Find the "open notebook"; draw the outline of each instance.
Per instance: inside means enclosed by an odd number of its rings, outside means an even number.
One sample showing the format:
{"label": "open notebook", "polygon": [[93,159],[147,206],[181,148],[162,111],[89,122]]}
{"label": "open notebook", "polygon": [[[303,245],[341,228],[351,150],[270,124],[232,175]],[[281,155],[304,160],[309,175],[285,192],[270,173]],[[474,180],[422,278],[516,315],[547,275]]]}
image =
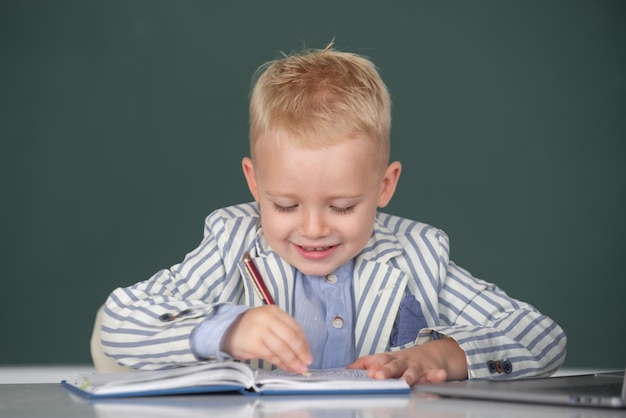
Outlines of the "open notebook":
{"label": "open notebook", "polygon": [[414,386],[415,390],[447,397],[452,397],[489,400],[538,403],[589,407],[626,408],[626,374],[622,371],[570,376],[502,381],[481,380],[450,382],[439,384],[419,384]]}
{"label": "open notebook", "polygon": [[232,361],[227,361],[155,371],[138,371],[115,373],[81,373],[61,382],[64,387],[85,397],[94,399],[103,398],[133,397],[218,392],[238,392],[246,394],[264,394],[268,395],[293,394],[339,394],[410,393],[410,387],[403,379],[394,379],[378,380],[369,378],[364,370],[335,369],[313,370],[303,375],[276,370],[269,371],[252,368],[246,364]]}

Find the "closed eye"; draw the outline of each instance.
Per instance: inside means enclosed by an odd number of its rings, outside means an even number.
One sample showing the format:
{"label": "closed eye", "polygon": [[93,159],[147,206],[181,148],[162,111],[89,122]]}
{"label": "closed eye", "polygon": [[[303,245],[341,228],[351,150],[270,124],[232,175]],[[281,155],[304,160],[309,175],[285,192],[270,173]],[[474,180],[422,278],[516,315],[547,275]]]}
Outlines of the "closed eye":
{"label": "closed eye", "polygon": [[331,210],[335,213],[340,214],[349,214],[353,212],[354,212],[356,205],[352,205],[352,206],[345,207],[341,207],[331,206]]}
{"label": "closed eye", "polygon": [[273,206],[276,211],[282,213],[287,213],[292,211],[296,209],[297,207],[297,205],[288,206],[284,206],[273,203]]}

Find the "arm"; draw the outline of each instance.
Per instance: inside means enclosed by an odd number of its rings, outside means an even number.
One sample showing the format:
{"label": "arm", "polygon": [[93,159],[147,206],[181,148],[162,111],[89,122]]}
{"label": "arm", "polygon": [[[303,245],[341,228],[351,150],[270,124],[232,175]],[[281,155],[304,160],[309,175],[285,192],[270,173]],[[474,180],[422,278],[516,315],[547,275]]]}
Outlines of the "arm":
{"label": "arm", "polygon": [[465,353],[468,367],[467,371],[469,379],[504,379],[533,377],[552,374],[560,367],[565,357],[566,336],[562,329],[550,318],[542,314],[529,304],[510,297],[495,285],[475,278],[469,273],[450,262],[446,272],[446,279],[440,295],[440,316],[442,320],[438,326],[420,332],[416,343],[420,344],[432,340],[434,335],[441,335],[454,339]]}
{"label": "arm", "polygon": [[[555,371],[564,360],[566,338],[560,327],[549,318],[539,313],[532,306],[509,297],[494,285],[475,278],[448,260],[448,240],[444,233],[440,231],[425,246],[430,249],[437,249],[439,261],[437,287],[430,289],[437,299],[431,298],[428,302],[437,307],[438,317],[435,323],[422,330],[414,343],[402,350],[368,356],[357,360],[351,367],[368,369],[373,376],[380,377],[404,376],[410,383],[461,379],[466,378],[509,378],[528,377],[549,374]],[[425,300],[423,293],[418,299]],[[450,338],[440,339],[441,335]]]}
{"label": "arm", "polygon": [[[119,288],[112,293],[106,303],[103,317],[102,344],[106,354],[127,367],[143,369],[155,369],[192,364],[209,359],[218,359],[230,356],[241,360],[262,359],[292,371],[306,369],[310,355],[307,342],[300,328],[290,316],[276,306],[264,306],[256,308],[241,305],[244,301],[244,285],[238,267],[243,251],[254,245],[256,237],[256,218],[252,216],[227,217],[222,210],[207,217],[204,240],[198,248],[186,256],[183,262],[169,269],[160,271],[151,278],[127,288]],[[229,208],[228,213],[245,210],[246,206]],[[224,219],[234,219],[230,224]]]}
{"label": "arm", "polygon": [[126,288],[118,288],[109,297],[105,305],[102,330],[102,343],[106,354],[125,366],[144,369],[155,369],[195,363],[199,361],[192,348],[190,336],[197,326],[214,315],[216,306],[225,303],[240,303],[244,291],[237,266],[239,249],[226,246],[229,240],[237,240],[242,247],[250,244],[254,238],[254,217],[243,217],[239,229],[233,232],[231,227],[224,219],[224,214],[218,212],[209,216],[206,221],[205,236],[199,247],[187,255],[181,263],[157,273],[149,279]]}

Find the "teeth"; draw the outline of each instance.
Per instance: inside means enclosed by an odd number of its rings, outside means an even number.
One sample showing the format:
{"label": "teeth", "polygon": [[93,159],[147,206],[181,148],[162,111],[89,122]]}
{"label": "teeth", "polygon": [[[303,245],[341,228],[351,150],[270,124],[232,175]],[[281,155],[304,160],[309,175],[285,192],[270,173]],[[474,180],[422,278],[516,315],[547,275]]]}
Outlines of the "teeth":
{"label": "teeth", "polygon": [[323,251],[328,249],[330,247],[305,247],[305,250],[308,251]]}

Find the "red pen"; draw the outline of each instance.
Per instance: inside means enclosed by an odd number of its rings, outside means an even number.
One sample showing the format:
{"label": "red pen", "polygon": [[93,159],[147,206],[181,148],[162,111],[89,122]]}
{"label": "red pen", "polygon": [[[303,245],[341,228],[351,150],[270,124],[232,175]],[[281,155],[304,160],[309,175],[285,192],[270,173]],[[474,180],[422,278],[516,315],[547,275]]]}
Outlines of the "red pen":
{"label": "red pen", "polygon": [[[247,252],[243,256],[243,261],[246,272],[252,281],[254,285],[255,289],[265,304],[274,304],[274,301],[266,286],[262,277],[258,271],[253,261]],[[302,376],[309,377],[313,376],[310,371],[306,371],[302,373]]]}
{"label": "red pen", "polygon": [[243,256],[243,261],[246,271],[248,275],[252,281],[256,290],[261,298],[265,304],[274,304],[274,301],[265,284],[253,261],[247,252]]}

